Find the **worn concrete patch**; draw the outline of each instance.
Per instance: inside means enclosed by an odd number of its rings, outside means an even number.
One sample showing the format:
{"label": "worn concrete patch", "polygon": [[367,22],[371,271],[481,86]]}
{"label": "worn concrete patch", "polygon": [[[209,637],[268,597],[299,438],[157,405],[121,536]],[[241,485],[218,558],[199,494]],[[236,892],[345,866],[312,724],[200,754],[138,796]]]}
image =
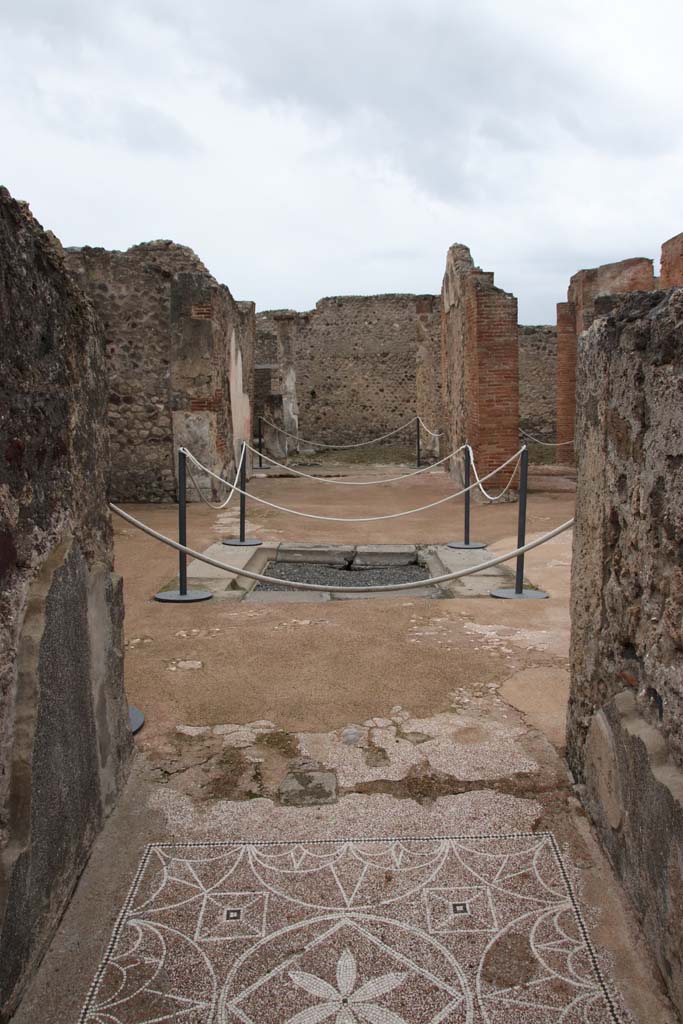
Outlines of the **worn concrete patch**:
{"label": "worn concrete patch", "polygon": [[569,674],[566,670],[553,666],[523,669],[509,678],[501,685],[498,692],[503,699],[522,713],[528,723],[541,730],[556,747],[563,748],[566,740],[566,714],[569,691]]}

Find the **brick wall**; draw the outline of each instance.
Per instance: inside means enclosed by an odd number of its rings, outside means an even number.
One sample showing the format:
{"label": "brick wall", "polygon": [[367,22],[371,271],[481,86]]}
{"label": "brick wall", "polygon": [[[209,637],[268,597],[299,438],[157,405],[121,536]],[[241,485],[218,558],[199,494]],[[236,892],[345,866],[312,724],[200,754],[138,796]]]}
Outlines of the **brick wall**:
{"label": "brick wall", "polygon": [[671,238],[662,245],[661,256],[661,264],[660,287],[664,289],[683,285],[683,232]]}
{"label": "brick wall", "polygon": [[[447,450],[453,450],[467,440],[473,446],[480,474],[489,473],[519,448],[519,394],[517,300],[494,285],[493,275],[475,268],[468,247],[456,244],[449,249],[442,291],[441,310],[442,386]],[[507,480],[510,472],[506,469],[490,482],[494,488]]]}

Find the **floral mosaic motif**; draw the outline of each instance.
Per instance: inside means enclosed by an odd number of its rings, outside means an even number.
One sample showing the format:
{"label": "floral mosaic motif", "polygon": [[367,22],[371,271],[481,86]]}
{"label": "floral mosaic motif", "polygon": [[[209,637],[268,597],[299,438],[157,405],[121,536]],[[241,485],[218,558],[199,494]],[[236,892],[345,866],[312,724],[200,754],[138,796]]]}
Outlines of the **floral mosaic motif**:
{"label": "floral mosaic motif", "polygon": [[359,1021],[367,1021],[371,1024],[406,1024],[406,1020],[374,1001],[401,985],[408,972],[393,972],[372,979],[356,987],[357,977],[357,965],[355,956],[347,948],[342,954],[337,965],[337,984],[336,988],[323,979],[304,972],[289,972],[292,982],[323,1002],[303,1010],[290,1019],[286,1024],[315,1024],[336,1015],[335,1024],[355,1024]]}
{"label": "floral mosaic motif", "polygon": [[605,987],[554,839],[549,833],[500,836],[322,842],[157,844],[148,848],[82,1012],[79,1024],[315,1024],[327,1020],[335,1024],[501,1024],[513,1019],[523,1024],[613,1024],[620,1019]]}

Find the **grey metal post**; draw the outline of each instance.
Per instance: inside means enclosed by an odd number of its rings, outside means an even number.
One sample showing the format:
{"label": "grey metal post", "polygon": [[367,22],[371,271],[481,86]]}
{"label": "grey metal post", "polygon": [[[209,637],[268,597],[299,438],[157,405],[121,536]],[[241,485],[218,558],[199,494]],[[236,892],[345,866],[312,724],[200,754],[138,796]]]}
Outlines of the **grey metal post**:
{"label": "grey metal post", "polygon": [[[526,533],[527,492],[528,482],[528,449],[525,447],[521,454],[518,509],[518,548],[524,546]],[[516,563],[515,594],[520,596],[523,592],[524,566],[524,553],[520,553],[517,558]]]}
{"label": "grey metal post", "polygon": [[419,417],[416,417],[416,467],[420,469],[421,461],[421,449],[420,426],[421,426]]}
{"label": "grey metal post", "polygon": [[[179,551],[179,591],[161,591],[155,595],[155,600],[166,603],[183,603],[207,600],[214,596],[210,591],[200,590],[187,590],[187,557],[184,551]],[[178,540],[181,545],[187,546],[187,475],[186,454],[181,448],[178,452]]]}
{"label": "grey metal post", "polygon": [[262,418],[263,417],[259,416],[258,425],[258,437],[259,459],[259,469],[263,468],[262,453],[263,455],[263,439]]}
{"label": "grey metal post", "polygon": [[465,448],[464,483],[466,489],[464,507],[464,540],[465,546],[469,546],[470,540],[470,503],[471,499],[470,480],[470,463],[471,459],[470,455],[469,446]]}
{"label": "grey metal post", "polygon": [[471,476],[471,458],[469,444],[464,449],[464,485],[466,489],[465,493],[464,508],[464,540],[461,542],[451,542],[446,546],[456,549],[481,549],[487,546],[484,542],[471,542],[470,536],[471,494],[470,486]]}
{"label": "grey metal post", "polygon": [[241,451],[240,488],[240,531],[239,536],[240,544],[244,544],[245,540],[246,512],[246,447],[243,441]]}
{"label": "grey metal post", "polygon": [[[186,456],[183,451],[179,451],[178,456],[178,535],[179,543],[186,546],[187,542],[187,520],[186,497]],[[179,592],[181,596],[187,596],[187,556],[182,550],[179,554]]]}
{"label": "grey metal post", "polygon": [[[549,596],[546,592],[539,590],[524,587],[524,553],[520,553],[517,557],[514,590],[507,588],[496,589],[490,593],[492,597],[507,599],[543,599]],[[528,488],[528,450],[525,445],[521,453],[518,504],[518,548],[524,546],[526,535],[527,494]]]}
{"label": "grey metal post", "polygon": [[242,442],[240,457],[241,461],[239,476],[240,504],[239,517],[239,537],[224,539],[222,543],[229,546],[260,546],[262,541],[254,539],[246,539],[246,499],[247,477],[247,448],[245,442]]}

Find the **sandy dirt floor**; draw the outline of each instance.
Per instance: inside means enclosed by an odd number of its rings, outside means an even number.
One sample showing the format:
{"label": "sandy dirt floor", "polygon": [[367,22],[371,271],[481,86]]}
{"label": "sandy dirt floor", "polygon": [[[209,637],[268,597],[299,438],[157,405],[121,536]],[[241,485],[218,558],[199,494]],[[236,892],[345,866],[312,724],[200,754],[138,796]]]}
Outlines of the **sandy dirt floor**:
{"label": "sandy dirt floor", "polygon": [[[324,1020],[324,995],[329,1019],[395,1021],[560,1021],[675,1021],[618,886],[598,849],[562,758],[568,682],[570,531],[527,555],[526,577],[551,595],[544,601],[500,601],[487,597],[432,600],[409,595],[368,600],[261,604],[217,600],[191,605],[160,605],[151,597],[177,575],[177,554],[116,519],[116,568],[125,580],[126,693],[146,716],[129,785],[97,844],[62,926],[14,1023],[75,1024],[147,845],[171,844],[150,852],[136,884],[157,894],[136,919],[133,896],[84,1020],[91,1024],[142,1024],[143,1020],[207,1022]],[[286,949],[271,923],[275,906],[307,906],[300,888],[291,899],[271,877],[256,900],[252,866],[229,885],[188,880],[183,843],[222,843],[215,856],[253,858],[244,843],[295,841],[288,886],[320,844],[345,905],[339,910],[345,927],[363,888],[350,888],[335,857],[365,864],[370,854],[340,844],[340,840],[496,836],[497,882],[473,885],[468,857],[489,857],[488,848],[458,856],[458,870],[448,861],[409,891],[382,941],[366,930],[361,938],[313,938],[311,915],[300,908],[289,923],[299,937]],[[371,523],[322,523],[288,516],[248,502],[248,534],[265,542],[435,544],[462,538],[462,503],[458,500],[410,517]],[[343,517],[380,514],[430,503],[456,489],[446,474],[434,470],[403,483],[354,488],[283,478],[251,480],[249,491],[283,505]],[[528,540],[573,515],[572,480],[551,476],[536,479],[529,501]],[[452,1005],[420,997],[426,976],[424,945],[438,938],[440,952],[469,962]],[[473,505],[472,534],[497,554],[515,547],[517,504]],[[153,904],[169,883],[196,887],[182,904],[202,906],[199,925],[182,914],[171,922],[185,951],[159,953],[161,910]],[[572,903],[564,884],[570,884],[586,928],[540,942],[514,901],[528,901],[555,919]],[[193,503],[189,513],[189,545],[199,550],[237,532],[237,508],[218,512]],[[282,805],[282,779],[314,769],[324,772],[331,803],[305,808]],[[514,858],[532,856],[519,835],[552,833],[567,872],[564,882],[550,849],[512,873],[530,888],[499,885]],[[174,506],[127,506],[127,510],[163,533],[177,535]],[[228,915],[248,923],[237,937],[255,965],[243,983],[230,973],[234,956]],[[473,914],[485,897],[487,943],[464,938],[454,913]],[[356,982],[390,977],[373,988],[380,1008],[351,1016]],[[383,846],[383,884],[399,882],[403,854]],[[340,467],[354,479],[393,474],[397,466]],[[215,939],[203,989],[196,981],[198,959]],[[360,916],[386,901],[377,878]],[[329,877],[316,876],[318,906],[330,905]],[[147,938],[134,965],[126,929]],[[143,961],[157,963],[156,982],[134,976]],[[288,965],[272,993],[275,962]],[[431,990],[450,993],[443,971]],[[128,987],[124,998],[112,979],[114,970]],[[555,892],[547,907],[534,886]],[[206,914],[220,914],[209,935]],[[444,892],[448,919],[438,917]],[[418,907],[428,915],[417,929]]]}

